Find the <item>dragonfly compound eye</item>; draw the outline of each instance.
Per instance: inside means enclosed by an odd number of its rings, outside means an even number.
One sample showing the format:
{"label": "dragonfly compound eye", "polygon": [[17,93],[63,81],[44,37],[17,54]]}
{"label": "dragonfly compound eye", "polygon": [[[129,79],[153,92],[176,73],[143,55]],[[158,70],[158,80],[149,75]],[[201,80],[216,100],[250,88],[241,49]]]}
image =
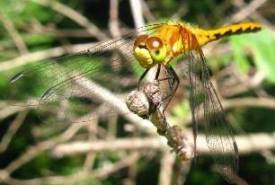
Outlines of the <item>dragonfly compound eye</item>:
{"label": "dragonfly compound eye", "polygon": [[155,63],[160,63],[164,61],[167,56],[167,49],[163,41],[158,37],[148,37],[146,41],[146,45]]}
{"label": "dragonfly compound eye", "polygon": [[138,37],[136,38],[134,43],[134,47],[146,47],[145,44],[146,41],[149,36],[147,35],[138,35],[140,36],[136,36]]}
{"label": "dragonfly compound eye", "polygon": [[153,66],[154,64],[154,60],[153,60],[151,55],[147,47],[146,42],[149,36],[147,35],[139,35],[135,40],[133,50],[133,54],[138,61],[142,67],[147,68],[149,68]]}

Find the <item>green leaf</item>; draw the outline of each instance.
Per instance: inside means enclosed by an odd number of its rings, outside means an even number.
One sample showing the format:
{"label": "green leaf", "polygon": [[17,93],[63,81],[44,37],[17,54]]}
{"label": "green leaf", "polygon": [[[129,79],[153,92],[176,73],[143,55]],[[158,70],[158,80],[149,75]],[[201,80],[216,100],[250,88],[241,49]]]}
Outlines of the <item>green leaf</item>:
{"label": "green leaf", "polygon": [[190,108],[189,103],[188,101],[183,101],[183,102],[177,105],[173,108],[173,113],[175,116],[176,117],[188,117],[188,116],[191,112]]}
{"label": "green leaf", "polygon": [[263,73],[268,81],[275,83],[275,77],[274,73],[275,69],[275,59],[274,55],[275,47],[275,37],[274,33],[267,29],[266,29],[254,34],[249,34],[238,36],[231,37],[231,41],[233,50],[233,54],[234,60],[238,66],[241,72],[245,73],[249,71],[249,69],[253,67],[250,60],[252,58],[257,70],[258,71]]}

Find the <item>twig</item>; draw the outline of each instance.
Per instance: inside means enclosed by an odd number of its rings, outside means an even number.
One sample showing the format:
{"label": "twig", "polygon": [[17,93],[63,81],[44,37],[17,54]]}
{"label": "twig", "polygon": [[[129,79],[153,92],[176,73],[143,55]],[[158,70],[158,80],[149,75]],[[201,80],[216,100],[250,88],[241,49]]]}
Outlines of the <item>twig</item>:
{"label": "twig", "polygon": [[268,150],[264,150],[266,151],[262,151],[261,154],[266,160],[268,164],[275,164],[275,156],[272,151]]}
{"label": "twig", "polygon": [[170,185],[172,180],[173,169],[173,165],[175,161],[176,158],[175,155],[171,155],[171,153],[170,152],[166,150],[163,154],[163,156],[161,160],[160,170],[159,177],[159,185]]}
{"label": "twig", "polygon": [[8,129],[4,136],[3,137],[0,144],[0,153],[2,153],[6,150],[15,134],[16,134],[17,131],[23,123],[25,118],[26,118],[27,114],[27,111],[22,111],[24,112],[20,112],[15,119],[11,124]]}
{"label": "twig", "polygon": [[254,12],[266,2],[268,1],[266,0],[253,0],[249,5],[245,6],[246,7],[240,10],[240,11],[235,14],[230,18],[231,22],[238,22],[244,19],[250,15]]}
{"label": "twig", "polygon": [[24,65],[38,61],[40,61],[46,59],[60,56],[65,54],[69,52],[72,53],[76,53],[87,49],[95,45],[94,43],[91,43],[87,44],[78,44],[67,47],[66,46],[66,50],[64,47],[57,47],[50,49],[47,50],[34,52],[22,55],[16,58],[6,61],[1,62],[0,67],[0,71],[4,71],[12,69]]}
{"label": "twig", "polygon": [[177,161],[176,159],[174,166],[175,164],[175,173],[173,181],[173,184],[178,185],[184,185],[185,182],[189,171],[190,171],[191,166],[192,162],[190,161],[183,161],[178,158],[177,157]]}
{"label": "twig", "polygon": [[28,51],[27,47],[24,42],[24,41],[16,29],[14,25],[10,19],[9,21],[9,18],[4,14],[0,12],[0,20],[2,20],[3,24],[3,25],[7,31],[9,33],[15,44],[20,53],[23,54],[28,53]]}
{"label": "twig", "polygon": [[154,137],[150,138],[138,138],[118,139],[110,141],[102,140],[92,141],[88,142],[84,141],[78,142],[73,142],[66,144],[62,144],[57,146],[53,148],[52,153],[55,156],[62,157],[60,156],[73,155],[89,152],[87,151],[94,152],[114,151],[121,150],[131,150],[152,149],[160,149],[164,147],[168,148],[166,144],[162,143],[161,142],[159,138],[160,137]]}
{"label": "twig", "polygon": [[50,27],[42,27],[38,29],[31,27],[32,28],[27,28],[27,30],[26,31],[33,34],[37,33],[42,34],[51,34],[55,35],[60,38],[65,37],[73,37],[86,38],[86,37],[90,38],[92,36],[84,29],[57,29]]}
{"label": "twig", "polygon": [[61,14],[69,18],[78,24],[83,27],[93,36],[100,40],[104,40],[108,39],[108,36],[103,33],[100,29],[93,24],[85,17],[78,12],[63,4],[57,1],[43,0],[28,0],[35,3],[52,8],[52,9]]}
{"label": "twig", "polygon": [[157,21],[156,17],[154,16],[150,10],[150,9],[147,4],[148,3],[143,0],[140,0],[142,4],[143,13],[145,17],[149,22],[153,22]]}
{"label": "twig", "polygon": [[[79,124],[72,124],[64,133],[57,137],[56,138],[52,138],[46,141],[43,141],[34,146],[27,148],[29,149],[20,156],[9,164],[3,171],[6,173],[10,174],[23,165],[28,162],[36,156],[43,151],[47,150],[52,148],[59,143],[64,142],[68,140],[75,135],[75,134],[79,129],[83,127],[83,125]],[[1,175],[0,178],[1,180]]]}
{"label": "twig", "polygon": [[137,161],[131,165],[129,165],[128,169],[128,173],[127,177],[129,177],[123,182],[125,182],[124,185],[136,185],[136,179],[135,181],[138,171],[139,164],[137,160],[139,159],[142,154],[143,153],[141,153],[138,151],[134,152],[131,153],[134,154],[135,154],[139,157],[135,160]]}
{"label": "twig", "polygon": [[74,79],[75,83],[79,86],[87,91],[89,95],[95,97],[101,101],[110,105],[113,107],[122,115],[128,120],[133,123],[134,123],[145,132],[151,132],[152,134],[152,125],[150,121],[143,119],[135,114],[129,111],[124,101],[119,98],[109,91],[103,87],[90,80],[83,78],[81,79],[77,78],[79,79]]}
{"label": "twig", "polygon": [[228,100],[223,100],[223,104],[224,108],[229,109],[229,108],[242,107],[258,107],[269,108],[274,109],[275,107],[275,99],[273,98],[236,98]]}
{"label": "twig", "polygon": [[233,175],[229,177],[229,176],[223,173],[223,168],[222,166],[214,165],[213,170],[222,176],[227,177],[225,178],[229,178],[230,182],[232,182],[232,184],[237,185],[250,185],[247,182],[236,174],[232,173],[234,172],[230,173]]}
{"label": "twig", "polygon": [[[158,150],[169,149],[166,143],[160,141],[159,137],[153,137],[149,138],[141,138],[123,139],[119,139],[111,141],[103,141],[101,140],[88,142],[84,141],[78,142],[74,142],[66,144],[61,144],[57,146],[52,149],[52,154],[56,156],[74,155],[89,152],[115,151],[120,150],[132,150],[151,149]],[[234,137],[237,142],[240,154],[246,154],[258,152],[269,149],[275,149],[275,133],[268,134],[264,133],[260,133],[256,134],[240,135]],[[199,155],[212,155],[213,153],[208,149],[206,141],[204,135],[198,135],[197,144],[197,150]],[[191,142],[193,139],[191,132],[185,132]],[[218,154],[223,153],[224,155],[224,150],[222,153],[222,148],[217,149]],[[220,145],[216,147],[221,147]]]}
{"label": "twig", "polygon": [[[236,107],[256,107],[269,108],[274,109],[275,107],[275,99],[271,98],[235,98],[233,99],[221,99],[224,110],[232,109]],[[198,119],[200,120],[203,119],[203,111],[199,111],[198,115]],[[188,124],[192,122],[192,119],[190,115],[186,120],[184,124]],[[180,120],[174,120],[175,123],[182,124],[182,119],[178,119]]]}
{"label": "twig", "polygon": [[135,152],[133,154],[129,155],[123,159],[104,169],[99,169],[93,172],[97,178],[101,179],[105,178],[112,173],[113,173],[119,170],[120,169],[124,168],[133,164],[138,160],[139,156],[139,154]]}
{"label": "twig", "polygon": [[0,171],[0,180],[2,179],[5,183],[9,184],[18,185],[33,185],[54,184],[65,184],[74,183],[92,178],[103,179],[110,175],[111,174],[119,170],[131,165],[137,161],[139,155],[136,155],[136,153],[134,153],[115,163],[109,166],[107,166],[97,170],[89,172],[85,171],[81,171],[77,173],[73,173],[72,175],[64,176],[52,176],[39,178],[29,179],[30,180],[16,179],[11,177],[4,171]]}
{"label": "twig", "polygon": [[3,106],[1,106],[0,113],[0,120],[5,118],[18,112],[19,112],[30,109],[32,107],[28,107],[23,104],[21,105],[23,106],[17,106],[11,105],[7,102],[8,103],[3,103]]}
{"label": "twig", "polygon": [[[256,5],[257,6],[262,5],[261,4],[261,2],[257,1],[259,2],[253,2],[253,1],[250,3],[251,7],[250,11],[253,10],[253,11],[249,13],[251,13],[251,17],[255,18],[256,19],[270,29],[273,29],[274,31],[274,27],[272,23],[265,18],[260,14],[259,14],[255,8]],[[234,1],[234,5],[240,8],[244,7],[248,8],[248,6],[244,0],[240,0],[238,1]],[[244,10],[240,10],[239,12],[236,13],[237,14],[243,11]],[[267,2],[269,2],[267,1],[265,2],[263,2],[263,4]],[[235,14],[232,16],[233,18]],[[270,6],[268,5],[267,5],[265,6]],[[248,13],[246,12],[245,12],[243,13]],[[256,7],[256,9],[257,8],[259,7]]]}
{"label": "twig", "polygon": [[[87,142],[87,141],[72,142],[67,144],[62,144],[55,146],[51,152],[52,155],[56,157],[60,157],[81,154],[81,153],[85,153],[88,151],[96,153],[97,152],[108,152],[120,150],[133,151],[140,150],[138,151],[144,150],[144,151],[149,149],[154,150],[162,150],[168,149],[167,145],[166,144],[161,142],[159,138],[160,137],[152,137],[140,138],[135,138],[117,139],[108,141],[104,140],[92,141]],[[76,148],[71,148],[74,147]]]}
{"label": "twig", "polygon": [[186,16],[184,15],[188,13],[188,9],[187,6],[182,5],[182,7],[181,5],[178,9],[171,17],[172,20],[180,20],[180,18]]}
{"label": "twig", "polygon": [[133,15],[135,26],[135,28],[139,28],[145,25],[143,17],[142,5],[140,0],[130,0],[131,10]]}
{"label": "twig", "polygon": [[[96,140],[97,138],[97,134],[99,130],[98,127],[98,117],[99,117],[97,113],[92,114],[94,115],[95,119],[93,119],[93,124],[86,124],[86,127],[89,133],[88,134],[88,140]],[[87,152],[86,157],[85,155],[85,160],[83,164],[83,170],[89,171],[93,167],[96,157],[96,155],[95,154],[91,152]],[[100,111],[100,106],[99,108],[96,112]]]}
{"label": "twig", "polygon": [[110,16],[109,21],[109,28],[111,33],[113,37],[120,37],[121,35],[119,28],[118,15],[118,7],[119,3],[118,0],[110,0],[110,8],[109,12]]}

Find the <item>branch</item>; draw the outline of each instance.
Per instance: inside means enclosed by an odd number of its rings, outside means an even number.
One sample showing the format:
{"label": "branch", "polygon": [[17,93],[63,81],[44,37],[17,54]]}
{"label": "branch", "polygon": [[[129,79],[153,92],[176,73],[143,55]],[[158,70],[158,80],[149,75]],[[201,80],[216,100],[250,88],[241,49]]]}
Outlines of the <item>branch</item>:
{"label": "branch", "polygon": [[88,94],[94,97],[102,102],[106,103],[115,108],[115,110],[125,117],[126,119],[135,124],[144,131],[148,133],[148,131],[152,133],[153,127],[151,122],[145,119],[143,119],[135,114],[129,111],[129,110],[126,105],[124,100],[122,100],[112,93],[107,89],[101,86],[90,80],[86,79],[84,77],[82,78],[74,79],[75,83],[79,86],[85,91],[89,92]]}
{"label": "branch", "polygon": [[4,182],[8,184],[19,185],[34,185],[55,184],[74,184],[80,181],[84,181],[88,179],[94,178],[99,179],[103,179],[107,177],[111,174],[118,171],[119,170],[124,168],[130,166],[138,160],[139,155],[135,153],[130,155],[129,155],[122,159],[117,162],[113,163],[112,165],[108,165],[94,171],[81,171],[77,173],[73,173],[72,175],[64,176],[53,176],[37,178],[29,179],[28,180],[22,179],[17,179],[10,177],[8,173],[7,174],[5,170],[0,170],[0,179]]}
{"label": "branch", "polygon": [[78,44],[67,47],[66,48],[62,47],[57,47],[50,49],[47,50],[34,52],[22,55],[16,58],[6,61],[1,62],[0,65],[0,72],[8,70],[25,65],[31,63],[38,61],[61,56],[69,52],[72,53],[76,53],[87,49],[88,48],[92,47],[96,44],[92,43],[88,43],[90,44]]}
{"label": "branch", "polygon": [[23,123],[27,115],[27,111],[22,111],[24,112],[20,112],[12,123],[10,124],[8,129],[6,133],[4,134],[3,135],[2,139],[0,143],[0,154],[4,152],[5,152],[9,145],[12,139],[15,135]]}
{"label": "branch", "polygon": [[[73,142],[66,144],[62,144],[58,145],[51,150],[52,154],[56,156],[62,156],[80,154],[88,152],[94,152],[126,150],[139,150],[144,149],[144,150],[148,149],[161,150],[170,150],[167,144],[161,141],[159,137],[152,137],[150,138],[146,138],[118,139],[111,141],[94,141],[88,142],[84,141],[78,142]],[[254,134],[244,135],[235,136],[236,142],[237,142],[240,154],[245,154],[252,153],[275,148],[275,133],[267,134],[263,133]],[[213,154],[208,148],[206,143],[205,136],[199,134],[197,141],[197,149],[199,155],[208,155]],[[193,137],[191,133],[186,133],[188,139],[192,141]],[[222,148],[217,150],[221,155],[222,151]],[[220,145],[216,147],[221,147]]]}
{"label": "branch", "polygon": [[108,36],[104,34],[101,30],[89,21],[88,19],[78,12],[63,4],[57,1],[43,0],[28,0],[35,3],[52,8],[52,9],[61,14],[67,17],[86,29],[90,34],[94,36],[98,39],[101,40],[105,40],[109,38]]}
{"label": "branch", "polygon": [[29,53],[28,52],[28,51],[27,47],[24,42],[24,41],[16,29],[13,23],[8,17],[3,14],[0,13],[0,20],[2,20],[3,24],[3,25],[11,37],[14,42],[14,43],[21,54]]}
{"label": "branch", "polygon": [[255,0],[250,3],[251,4],[244,6],[246,7],[242,9],[231,17],[230,20],[234,22],[238,22],[246,18],[254,12],[266,2],[268,1],[266,0]]}
{"label": "branch", "polygon": [[[34,146],[28,148],[26,152],[25,152],[16,159],[11,162],[3,171],[6,173],[10,174],[16,170],[20,167],[28,162],[38,155],[40,153],[46,150],[48,150],[52,148],[59,143],[64,142],[68,140],[74,136],[76,132],[84,126],[83,124],[72,124],[66,131],[59,136],[58,137],[49,139],[50,140],[43,141]],[[2,178],[0,174],[0,179]]]}
{"label": "branch", "polygon": [[161,161],[159,177],[159,185],[167,185],[171,184],[173,173],[173,165],[176,160],[176,159],[175,155],[171,155],[171,154],[168,150],[162,154],[164,155]]}
{"label": "branch", "polygon": [[1,101],[0,106],[0,120],[1,120],[18,112],[22,112],[22,111],[30,109],[32,107],[25,106],[27,105],[22,103],[22,107],[21,105],[20,107],[19,104],[16,104],[19,106],[13,106],[15,105],[10,104],[7,102],[8,103],[3,102],[3,104]]}
{"label": "branch", "polygon": [[110,0],[110,6],[109,15],[110,13],[109,22],[109,29],[113,37],[120,37],[121,35],[119,28],[118,14],[119,14],[118,10],[119,8],[119,4],[118,0]]}
{"label": "branch", "polygon": [[223,102],[222,102],[225,109],[233,108],[238,107],[260,107],[274,109],[275,107],[275,99],[273,98],[267,98],[261,97],[259,98],[236,98],[228,100],[223,100]]}
{"label": "branch", "polygon": [[143,17],[142,5],[140,0],[130,0],[130,4],[132,13],[134,19],[135,27],[138,28],[139,28],[145,25]]}

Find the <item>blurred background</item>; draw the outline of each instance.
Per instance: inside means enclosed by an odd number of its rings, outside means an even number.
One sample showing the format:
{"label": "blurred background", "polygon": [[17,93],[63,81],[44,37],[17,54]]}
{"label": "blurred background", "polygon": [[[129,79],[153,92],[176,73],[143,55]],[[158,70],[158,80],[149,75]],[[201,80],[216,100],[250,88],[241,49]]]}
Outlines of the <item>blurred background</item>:
{"label": "blurred background", "polygon": [[[24,185],[69,184],[113,185],[117,184],[132,185],[175,184],[178,178],[182,184],[198,185],[203,184],[212,185],[227,184],[218,173],[211,159],[211,154],[206,152],[194,163],[178,161],[164,139],[157,134],[155,129],[148,121],[134,116],[124,107],[125,97],[130,91],[135,89],[139,77],[143,70],[128,58],[130,50],[125,44],[120,49],[126,52],[126,57],[108,46],[97,48],[99,50],[109,50],[103,55],[70,55],[92,47],[97,43],[117,37],[124,38],[125,34],[147,24],[172,20],[180,20],[206,28],[213,28],[232,23],[244,21],[255,21],[263,24],[264,29],[256,33],[229,37],[209,44],[202,48],[211,71],[211,78],[221,99],[227,118],[235,131],[240,153],[240,171],[234,182],[241,185],[270,185],[275,184],[275,69],[275,2],[271,0],[203,0],[197,1],[175,0],[29,0],[0,0],[0,152],[0,184]],[[191,133],[191,116],[186,89],[187,79],[182,79],[177,93],[167,111],[168,121],[180,125],[186,133]],[[65,79],[74,68],[82,73],[89,69],[89,79],[93,79],[92,90],[82,84],[65,83],[52,95],[50,90],[44,97],[59,101],[42,102],[39,106],[32,106],[49,87]],[[25,78],[14,85],[8,80],[23,69],[29,69]],[[60,63],[65,67],[49,64],[54,58],[63,56]],[[78,97],[67,99],[73,95]],[[179,66],[177,72],[182,70]]]}

